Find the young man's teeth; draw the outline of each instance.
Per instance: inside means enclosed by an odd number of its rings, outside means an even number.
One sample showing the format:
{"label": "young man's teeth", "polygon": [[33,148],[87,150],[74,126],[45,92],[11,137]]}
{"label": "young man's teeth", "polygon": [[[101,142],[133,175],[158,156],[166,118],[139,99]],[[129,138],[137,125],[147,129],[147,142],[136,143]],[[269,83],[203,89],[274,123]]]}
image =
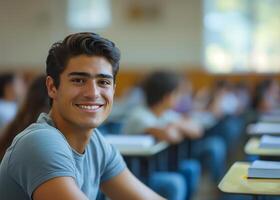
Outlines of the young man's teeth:
{"label": "young man's teeth", "polygon": [[97,105],[93,106],[83,105],[79,105],[80,108],[85,109],[91,110],[96,109],[100,106],[95,106]]}

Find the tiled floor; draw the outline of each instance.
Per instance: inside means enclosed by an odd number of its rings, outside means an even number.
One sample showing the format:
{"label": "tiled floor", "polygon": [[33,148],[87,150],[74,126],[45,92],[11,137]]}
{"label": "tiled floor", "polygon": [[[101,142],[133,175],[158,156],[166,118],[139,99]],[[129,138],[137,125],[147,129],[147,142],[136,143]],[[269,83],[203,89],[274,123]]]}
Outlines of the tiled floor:
{"label": "tiled floor", "polygon": [[[208,174],[204,172],[201,179],[198,191],[194,195],[191,200],[219,200],[224,199],[222,200],[226,199],[221,197],[223,196],[226,196],[222,194],[217,187],[217,184],[216,184],[211,180],[209,175]],[[235,152],[232,152],[228,157],[227,166],[228,170],[232,164],[237,161],[244,160],[244,153],[243,148],[244,144],[242,143],[245,141],[241,140]]]}
{"label": "tiled floor", "polygon": [[218,200],[219,198],[219,193],[216,184],[211,180],[210,179],[209,175],[205,173],[202,177],[200,182],[199,189],[193,197],[192,200]]}

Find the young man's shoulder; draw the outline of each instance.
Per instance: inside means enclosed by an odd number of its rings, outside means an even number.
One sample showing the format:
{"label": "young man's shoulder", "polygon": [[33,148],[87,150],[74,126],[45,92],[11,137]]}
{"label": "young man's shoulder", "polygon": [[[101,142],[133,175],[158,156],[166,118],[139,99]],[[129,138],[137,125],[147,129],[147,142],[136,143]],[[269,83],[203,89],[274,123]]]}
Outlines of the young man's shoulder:
{"label": "young man's shoulder", "polygon": [[9,155],[9,163],[13,162],[17,162],[27,157],[31,160],[34,159],[40,160],[46,158],[50,156],[56,156],[60,154],[71,155],[71,148],[67,142],[64,136],[56,129],[46,124],[37,123],[32,124],[15,137],[11,145],[7,150],[7,154]]}
{"label": "young man's shoulder", "polygon": [[59,132],[59,130],[45,123],[33,123],[24,130],[19,134],[16,136],[13,142],[13,144],[15,144],[23,142],[34,142],[38,143],[42,142],[43,143],[48,141],[52,141],[55,142],[55,141],[59,142],[63,141],[66,142],[66,140],[63,135],[63,134]]}
{"label": "young man's shoulder", "polygon": [[[45,124],[37,123],[32,124],[19,134],[17,135],[12,144],[8,149],[2,161],[0,172],[0,176],[8,181],[12,180],[24,190],[30,197],[34,190],[42,183],[55,177],[66,176],[75,177],[75,161],[73,157],[71,149],[63,136],[54,128]],[[16,188],[15,184],[10,183]],[[22,195],[22,193],[18,195]]]}

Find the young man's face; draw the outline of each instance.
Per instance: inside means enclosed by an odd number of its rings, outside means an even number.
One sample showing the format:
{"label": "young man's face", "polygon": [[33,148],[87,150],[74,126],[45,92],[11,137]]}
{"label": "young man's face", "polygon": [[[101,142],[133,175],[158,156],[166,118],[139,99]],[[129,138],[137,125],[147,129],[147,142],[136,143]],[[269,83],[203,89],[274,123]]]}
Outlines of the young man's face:
{"label": "young man's face", "polygon": [[[60,84],[58,88],[51,84],[53,86],[48,86],[49,94],[53,100],[52,113],[56,118],[56,123],[60,123],[65,127],[72,127],[84,129],[91,129],[100,125],[108,116],[111,110],[115,86],[113,79],[112,66],[104,57],[80,55],[81,56],[74,57],[70,59],[66,68],[60,76]],[[48,78],[47,82],[53,79]]]}

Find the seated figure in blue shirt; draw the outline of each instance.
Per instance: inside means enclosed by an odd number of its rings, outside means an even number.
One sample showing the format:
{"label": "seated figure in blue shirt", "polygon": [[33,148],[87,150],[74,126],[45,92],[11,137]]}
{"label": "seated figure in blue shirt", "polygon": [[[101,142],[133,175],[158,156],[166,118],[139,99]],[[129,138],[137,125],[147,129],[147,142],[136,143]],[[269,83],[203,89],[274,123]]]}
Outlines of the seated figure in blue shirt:
{"label": "seated figure in blue shirt", "polygon": [[111,109],[115,87],[115,79],[119,68],[120,52],[114,43],[94,33],[78,33],[67,36],[63,41],[53,44],[49,52],[46,63],[47,68],[46,84],[51,106],[49,114],[42,113],[36,123],[32,124],[19,134],[15,138],[5,154],[0,167],[0,195],[2,200],[44,200],[49,199],[56,200],[60,199],[75,200],[92,200],[96,199],[99,188],[111,199],[155,199],[163,199],[135,178],[127,168],[122,158],[117,150],[107,143],[96,128],[108,117]]}

